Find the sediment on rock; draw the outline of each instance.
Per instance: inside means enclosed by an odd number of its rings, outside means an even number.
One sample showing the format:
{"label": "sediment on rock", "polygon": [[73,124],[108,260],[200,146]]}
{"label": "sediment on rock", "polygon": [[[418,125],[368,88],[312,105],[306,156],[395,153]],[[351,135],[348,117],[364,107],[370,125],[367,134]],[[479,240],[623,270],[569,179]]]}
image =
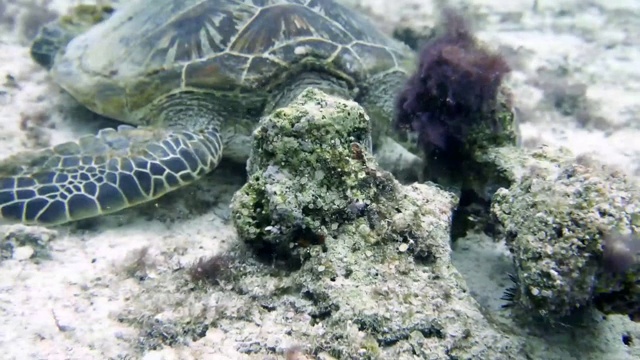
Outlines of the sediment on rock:
{"label": "sediment on rock", "polygon": [[[277,281],[290,291],[285,294],[261,291],[260,297],[274,313],[292,311],[298,316],[307,316],[313,325],[326,329],[322,335],[315,334],[314,352],[325,351],[338,358],[395,358],[410,354],[437,359],[448,359],[452,356],[505,359],[518,357],[519,340],[497,330],[482,316],[476,304],[467,292],[465,283],[450,262],[450,220],[457,198],[451,193],[429,184],[401,185],[389,174],[379,169],[373,158],[360,144],[368,138],[368,118],[358,104],[325,95],[315,90],[307,90],[296,102],[264,119],[255,133],[247,185],[235,195],[232,207],[233,220],[244,243],[258,253],[275,250],[290,265]],[[273,281],[257,273],[240,281],[268,290]],[[312,336],[312,329],[298,324],[293,336]],[[255,293],[254,286],[245,286],[246,292]]]}
{"label": "sediment on rock", "polygon": [[632,258],[622,271],[612,271],[609,263],[617,258],[606,259],[617,239],[606,240],[613,237],[623,238],[629,234],[636,234],[640,225],[640,189],[620,172],[608,168],[585,156],[577,158],[566,150],[544,147],[538,150],[505,149],[495,152],[493,157],[511,181],[511,186],[499,189],[493,198],[491,209],[500,237],[505,240],[513,256],[516,273],[516,283],[509,296],[515,306],[550,320],[557,320],[595,302],[598,308],[606,313],[637,314],[640,303],[640,291],[637,280],[640,274],[640,262]]}

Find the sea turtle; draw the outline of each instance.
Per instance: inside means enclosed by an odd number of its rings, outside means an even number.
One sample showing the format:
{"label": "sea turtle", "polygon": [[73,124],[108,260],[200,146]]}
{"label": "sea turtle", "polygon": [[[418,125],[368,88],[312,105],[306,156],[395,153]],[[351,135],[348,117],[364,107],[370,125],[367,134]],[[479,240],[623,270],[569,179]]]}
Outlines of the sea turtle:
{"label": "sea turtle", "polygon": [[[51,78],[89,110],[127,124],[46,149],[14,155],[0,164],[0,214],[2,219],[30,224],[53,225],[114,212],[153,199],[193,181],[212,171],[223,156],[242,161],[248,158],[251,133],[263,115],[287,104],[310,85],[326,92],[358,101],[367,111],[378,134],[384,134],[390,126],[395,98],[414,63],[415,54],[410,48],[386,35],[360,14],[332,0],[140,0],[125,2],[112,13],[109,7],[80,7],[71,15],[44,26],[32,45],[31,54],[36,61],[50,70]],[[384,135],[378,135],[372,140],[379,145]]]}

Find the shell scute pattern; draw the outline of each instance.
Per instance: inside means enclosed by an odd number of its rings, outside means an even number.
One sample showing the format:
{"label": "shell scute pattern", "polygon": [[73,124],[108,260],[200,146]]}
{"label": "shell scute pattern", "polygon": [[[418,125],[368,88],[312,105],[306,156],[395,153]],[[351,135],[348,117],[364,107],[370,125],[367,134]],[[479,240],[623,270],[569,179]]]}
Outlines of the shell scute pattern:
{"label": "shell scute pattern", "polygon": [[[181,75],[182,83],[183,88],[188,87],[202,89],[213,89],[225,91],[232,91],[236,89],[242,81],[242,76],[249,67],[250,62],[253,58],[243,55],[226,52],[202,61],[198,61],[186,64]],[[234,71],[229,71],[229,69],[234,69]]]}
{"label": "shell scute pattern", "polygon": [[311,9],[300,4],[279,2],[257,10],[254,17],[250,19],[239,29],[226,50],[218,54],[194,61],[185,66],[182,86],[199,88],[231,91],[239,87],[254,89],[267,85],[277,74],[281,74],[292,66],[305,60],[312,60],[317,64],[334,56],[340,44],[349,44],[354,38],[329,20]]}
{"label": "shell scute pattern", "polygon": [[280,60],[285,64],[289,64],[294,62],[302,56],[307,56],[312,55],[324,59],[328,59],[339,49],[339,45],[326,39],[318,38],[311,38],[294,42],[290,42],[276,47],[268,52],[268,56],[274,57]]}
{"label": "shell scute pattern", "polygon": [[[365,21],[354,21],[355,14],[330,2],[316,1],[201,1],[190,7],[177,5],[176,15],[165,24],[157,27],[155,31],[139,39],[134,45],[149,49],[144,61],[134,61],[148,74],[165,70],[177,64],[189,65],[201,62],[218,64],[218,71],[210,74],[214,76],[223,75],[242,81],[244,77],[239,75],[249,69],[263,70],[257,66],[248,66],[255,58],[268,59],[272,70],[276,62],[285,67],[310,55],[326,59],[340,55],[339,47],[356,47],[361,49],[369,44],[378,51],[396,46]],[[142,56],[146,51],[133,51],[125,61],[136,60],[133,56]],[[372,55],[365,52],[355,50],[358,58]],[[304,47],[313,51],[303,53],[295,50]],[[254,71],[247,72],[256,76]],[[387,49],[386,58],[390,54]]]}
{"label": "shell scute pattern", "polygon": [[257,88],[264,84],[265,74],[269,74],[267,78],[273,77],[276,73],[284,71],[286,68],[281,62],[277,61],[272,57],[260,56],[252,57],[248,65],[245,69],[240,80],[245,85],[244,87],[251,89]]}
{"label": "shell scute pattern", "polygon": [[278,45],[306,38],[315,38],[328,39],[338,44],[349,44],[354,38],[343,29],[335,25],[333,21],[323,16],[317,11],[305,6],[296,4],[280,4],[262,8],[251,21],[242,28],[229,46],[229,51],[248,54],[262,54]]}
{"label": "shell scute pattern", "polygon": [[398,67],[406,52],[358,14],[329,0],[220,0],[157,0],[153,7],[141,2],[127,6],[124,11],[116,11],[108,22],[95,25],[90,37],[83,37],[71,43],[66,54],[53,71],[55,80],[88,107],[98,113],[134,124],[142,123],[149,104],[170,93],[185,89],[223,93],[247,93],[259,97],[265,88],[274,86],[291,74],[309,67],[330,72],[354,86],[370,75]]}
{"label": "shell scute pattern", "polygon": [[398,66],[396,56],[386,48],[378,45],[373,45],[369,43],[357,42],[350,46],[350,48],[356,55],[360,63],[363,65],[362,68],[367,70],[367,74],[381,72]]}
{"label": "shell scute pattern", "polygon": [[[118,27],[116,36],[121,53],[112,56],[133,65],[140,71],[168,67],[206,58],[227,50],[232,38],[243,24],[251,19],[259,8],[249,2],[241,1],[203,1],[187,0],[183,1],[161,0],[162,4],[155,4],[151,7],[143,2],[137,7],[128,7],[126,12],[116,12],[110,21],[112,24],[108,30]],[[132,37],[128,34],[143,34]],[[109,64],[116,67],[119,64]]]}

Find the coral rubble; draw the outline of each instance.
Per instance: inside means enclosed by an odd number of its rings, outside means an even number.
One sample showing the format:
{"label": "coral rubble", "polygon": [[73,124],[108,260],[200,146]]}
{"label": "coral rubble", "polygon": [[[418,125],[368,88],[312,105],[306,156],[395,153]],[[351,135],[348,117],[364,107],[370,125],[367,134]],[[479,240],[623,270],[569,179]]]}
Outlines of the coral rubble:
{"label": "coral rubble", "polygon": [[624,246],[626,252],[637,251],[640,245],[635,245],[634,235],[619,235],[637,233],[640,225],[640,189],[622,174],[585,157],[577,158],[566,150],[544,147],[531,153],[521,149],[502,149],[495,151],[495,158],[500,158],[512,182],[510,187],[500,189],[495,193],[491,207],[500,235],[506,242],[513,256],[516,273],[516,287],[510,290],[509,296],[519,308],[553,321],[571,314],[574,310],[594,304],[603,312],[637,316],[640,305],[640,262],[636,261],[633,254],[622,254],[613,247]]}
{"label": "coral rubble", "polygon": [[[292,311],[299,316],[309,316],[311,323],[326,329],[323,335],[316,334],[316,351],[322,349],[340,358],[398,358],[407,352],[435,359],[479,357],[484,358],[515,358],[506,350],[518,348],[518,342],[497,330],[482,316],[450,260],[449,234],[451,213],[456,200],[455,196],[433,185],[417,184],[405,187],[379,168],[361,144],[368,140],[368,118],[357,103],[336,98],[308,88],[296,102],[264,119],[255,134],[249,168],[250,180],[233,199],[233,219],[241,238],[253,250],[275,249],[295,269],[278,280],[281,286],[291,289],[285,296],[272,293],[261,296],[272,311]],[[274,282],[260,276],[240,281],[261,284]],[[298,336],[306,337],[312,335],[299,328]]]}

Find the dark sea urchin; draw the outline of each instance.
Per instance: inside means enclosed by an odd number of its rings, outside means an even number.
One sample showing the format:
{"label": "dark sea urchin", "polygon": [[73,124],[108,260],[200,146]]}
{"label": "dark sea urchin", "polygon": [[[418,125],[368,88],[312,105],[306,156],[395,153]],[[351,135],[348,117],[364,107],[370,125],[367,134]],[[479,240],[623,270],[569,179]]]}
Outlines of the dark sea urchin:
{"label": "dark sea urchin", "polygon": [[[502,56],[487,49],[476,39],[462,15],[451,9],[445,9],[443,13],[441,34],[427,42],[421,51],[419,65],[416,72],[407,82],[396,103],[396,113],[395,126],[399,129],[416,132],[421,146],[428,149],[435,148],[446,151],[456,147],[463,142],[474,126],[478,113],[486,113],[496,107],[496,99],[504,76],[510,72],[510,68]],[[495,132],[502,131],[496,122]]]}
{"label": "dark sea urchin", "polygon": [[499,299],[506,301],[502,306],[502,308],[508,308],[513,307],[514,304],[518,295],[519,289],[519,284],[518,279],[516,274],[508,273],[509,278],[512,282],[512,285],[504,290],[503,296]]}

